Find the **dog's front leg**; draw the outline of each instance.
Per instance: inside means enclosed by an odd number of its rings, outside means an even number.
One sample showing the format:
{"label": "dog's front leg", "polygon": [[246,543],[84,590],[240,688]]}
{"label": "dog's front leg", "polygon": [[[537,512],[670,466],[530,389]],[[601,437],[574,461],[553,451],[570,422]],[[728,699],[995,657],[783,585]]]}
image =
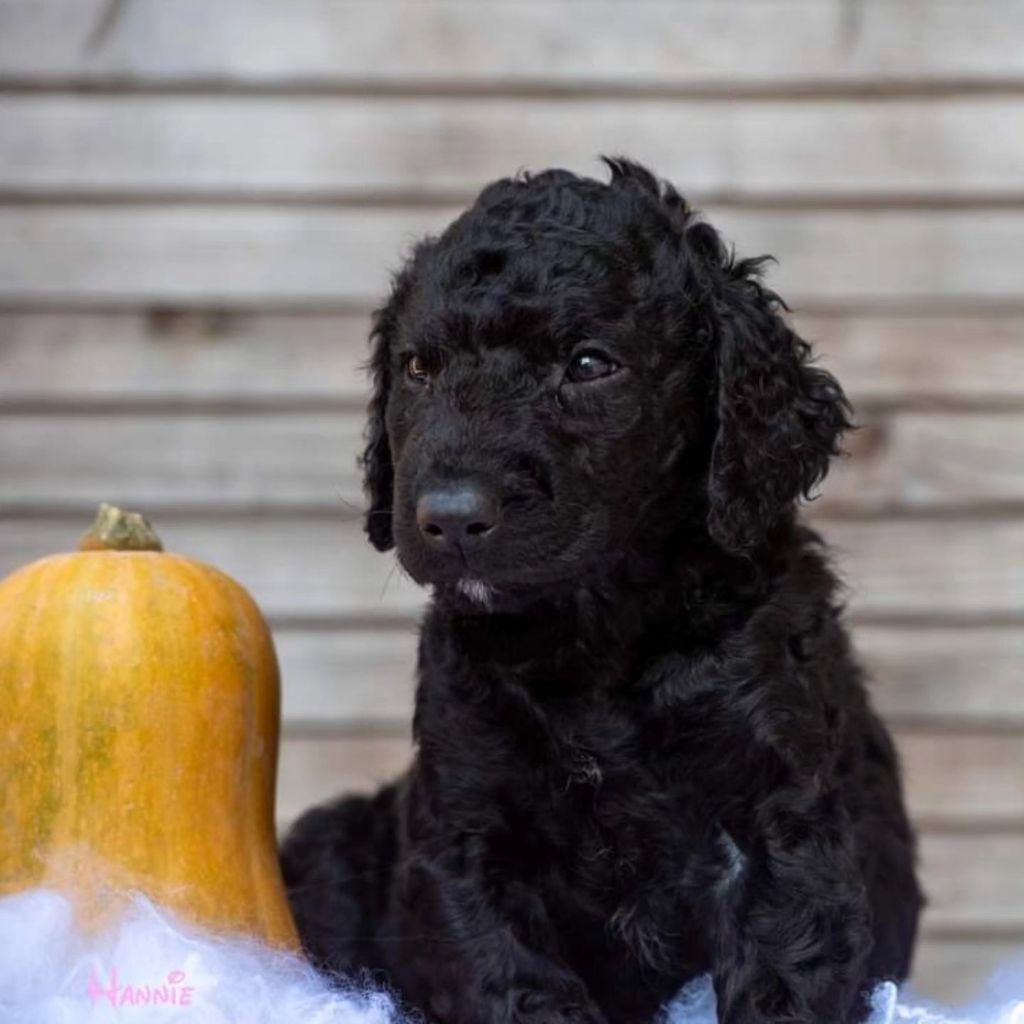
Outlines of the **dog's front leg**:
{"label": "dog's front leg", "polygon": [[406,961],[398,974],[407,995],[433,1019],[445,1024],[605,1024],[603,1015],[590,998],[583,981],[560,958],[557,948],[557,934],[537,893],[522,883],[486,880],[463,860],[455,867],[447,856],[445,864],[435,859],[415,858],[403,865],[398,892]]}
{"label": "dog's front leg", "polygon": [[871,946],[868,899],[851,848],[846,816],[835,795],[810,787],[782,789],[757,810],[755,827],[741,850],[728,837],[730,870],[716,889],[708,923],[712,941],[712,966],[720,1024],[850,1024],[865,1018],[867,1007],[864,1001],[865,965]]}

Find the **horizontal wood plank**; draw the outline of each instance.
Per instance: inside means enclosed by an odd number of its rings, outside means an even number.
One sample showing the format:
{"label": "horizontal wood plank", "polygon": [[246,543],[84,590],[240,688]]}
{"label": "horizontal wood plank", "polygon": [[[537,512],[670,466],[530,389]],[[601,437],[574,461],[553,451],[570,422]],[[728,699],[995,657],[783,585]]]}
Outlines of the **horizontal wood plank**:
{"label": "horizontal wood plank", "polygon": [[417,629],[411,624],[389,629],[276,629],[275,637],[282,679],[282,718],[287,731],[343,729],[353,732],[366,727],[368,723],[400,727],[407,725],[412,713],[417,641]]}
{"label": "horizontal wood plank", "polygon": [[[369,314],[362,312],[282,314],[204,309],[158,309],[150,311],[96,312],[0,312],[0,402],[173,402],[289,404],[309,400],[363,404],[368,386],[362,368],[368,354]],[[1002,403],[1024,399],[1024,317],[1018,314],[961,316],[846,314],[798,314],[792,318],[798,331],[815,345],[821,363],[836,374],[855,403]]]}
{"label": "horizontal wood plank", "polygon": [[[982,727],[1005,729],[1024,727],[1024,686],[1020,685],[1024,658],[1024,634],[1018,627],[913,627],[861,625],[854,629],[854,642],[869,671],[874,704],[890,722],[972,729]],[[357,729],[368,722],[403,725],[411,713],[416,654],[416,630],[412,626],[373,630],[279,629],[276,634],[284,684],[284,718],[287,728]]]}
{"label": "horizontal wood plank", "polygon": [[1024,317],[991,313],[968,316],[837,314],[798,314],[793,321],[800,334],[814,345],[820,364],[834,372],[856,404],[863,402],[998,402],[1018,399],[1024,391]]}
{"label": "horizontal wood plank", "polygon": [[[282,409],[274,412],[228,414],[190,411],[182,414],[127,415],[123,413],[12,413],[0,418],[0,465],[5,476],[0,511],[46,508],[80,509],[94,504],[98,496],[151,508],[334,509],[341,499],[358,506],[362,490],[357,458],[363,447],[363,412],[293,412]],[[862,415],[861,428],[847,439],[850,457],[837,461],[814,514],[867,514],[1018,507],[1024,500],[1024,413],[954,414],[909,411]]]}
{"label": "horizontal wood plank", "polygon": [[361,479],[355,462],[362,445],[363,416],[359,413],[278,413],[272,415],[250,413],[222,416],[204,413],[143,416],[112,414],[11,415],[0,419],[0,463],[4,479],[0,508],[61,506],[72,509],[92,506],[102,494],[113,502],[152,508],[168,507],[317,508],[342,512],[352,505],[361,506]]}
{"label": "horizontal wood plank", "polygon": [[895,413],[887,415],[861,415],[858,420],[861,429],[848,435],[844,444],[850,456],[837,461],[823,489],[820,514],[844,510],[879,513],[898,511],[980,507],[1015,504],[1024,499],[1024,416],[996,414]]}
{"label": "horizontal wood plank", "polygon": [[595,155],[608,151],[630,154],[677,183],[692,200],[731,197],[820,201],[831,197],[902,198],[955,197],[1020,198],[1024,167],[1024,136],[1016,130],[1024,116],[1024,99],[971,97],[944,100],[739,102],[620,99],[587,104],[550,98],[508,100],[293,97],[45,96],[0,97],[0,192],[28,195],[221,196],[473,196],[482,183],[524,167],[537,170],[554,165],[593,175]]}
{"label": "horizontal wood plank", "polygon": [[902,760],[911,813],[919,825],[1009,827],[1019,828],[1024,821],[1024,743],[1019,736],[966,732],[952,733],[900,730],[896,734]]}
{"label": "horizontal wood plank", "polygon": [[822,531],[832,547],[835,563],[847,585],[847,594],[853,614],[876,621],[895,622],[926,618],[933,615],[979,622],[989,617],[1017,619],[1024,608],[1024,522],[1013,519],[976,520],[962,518],[939,521],[925,520],[821,523]]}
{"label": "horizontal wood plank", "polygon": [[160,309],[114,313],[28,313],[0,312],[0,401],[55,403],[64,400],[79,405],[90,402],[190,402],[232,404],[249,401],[292,405],[306,399],[362,403],[367,387],[362,367],[368,355],[369,315],[362,312],[300,315],[249,314],[219,310]]}
{"label": "horizontal wood plank", "polygon": [[0,207],[0,235],[8,241],[0,250],[0,302],[32,305],[124,305],[205,302],[245,305],[365,304],[381,299],[387,288],[389,271],[396,268],[415,239],[443,227],[455,211],[328,209],[213,209],[200,207],[92,208],[28,208]]}
{"label": "horizontal wood plank", "polygon": [[952,0],[933,0],[924,6],[905,0],[864,0],[853,19],[841,0],[690,0],[683,11],[669,2],[633,2],[626,7],[614,0],[560,0],[556,3],[491,0],[485,4],[453,0],[386,2],[342,0],[220,0],[212,6],[202,0],[135,0],[119,9],[119,18],[105,25],[103,0],[4,0],[0,7],[0,73],[9,79],[44,83],[50,81],[186,82],[210,80],[240,84],[337,83],[490,83],[507,86],[523,82],[698,85],[761,83],[969,80],[999,82],[1024,75],[1024,60],[1017,42],[1024,27],[1024,14],[1014,0],[984,0],[968,5]]}
{"label": "horizontal wood plank", "polygon": [[355,737],[286,737],[282,742],[278,776],[276,817],[283,828],[296,819],[301,812],[312,806],[342,794],[370,792],[399,775],[409,763],[412,749],[410,739],[400,736],[379,736],[367,735]]}
{"label": "horizontal wood plank", "polygon": [[1020,728],[1024,723],[1024,631],[1018,626],[988,627],[904,627],[883,624],[857,626],[854,639],[871,677],[872,694],[877,707],[890,721],[943,723],[950,728],[970,728],[985,725],[1001,728]]}
{"label": "horizontal wood plank", "polygon": [[[394,621],[396,615],[406,621],[419,612],[425,595],[398,570],[392,556],[378,554],[363,536],[360,516],[339,506],[337,515],[292,519],[260,515],[245,517],[218,514],[156,517],[155,524],[167,549],[216,565],[248,587],[267,615],[278,620],[317,620]],[[34,516],[0,520],[0,577],[38,557],[74,549],[91,516],[60,517]]]}
{"label": "horizontal wood plank", "polygon": [[929,899],[923,926],[929,935],[992,931],[1016,935],[1024,946],[1024,838],[1018,834],[972,835],[952,835],[925,832],[920,838],[920,872]]}
{"label": "horizontal wood plank", "polygon": [[[913,731],[897,731],[896,736],[904,766],[908,803],[913,817],[925,830],[933,826],[1020,826],[1024,821],[1024,746],[1019,737],[978,734],[944,735]],[[283,740],[278,815],[281,821],[292,820],[303,808],[344,791],[363,791],[400,773],[411,757],[410,739],[403,735],[362,735],[357,737],[287,736]],[[933,854],[949,867],[957,856],[954,844],[945,846],[945,853]],[[1019,847],[1007,845],[1003,851],[1007,856]],[[948,899],[954,900],[954,888],[950,885]]]}
{"label": "horizontal wood plank", "polygon": [[[237,516],[216,509],[206,513],[164,513],[156,521],[167,547],[219,566],[249,587],[266,611],[277,619],[347,619],[389,621],[418,612],[424,593],[398,570],[392,555],[379,555],[364,539],[356,512],[340,506],[336,515],[285,517],[272,514]],[[954,518],[939,520],[882,520],[870,522],[829,522],[822,525],[847,584],[851,612],[858,620],[886,624],[933,618],[977,624],[993,618],[1017,621],[1024,608],[1024,522],[1010,519],[975,520]],[[0,531],[0,575],[46,554],[72,549],[91,516],[85,510],[76,515],[5,516]],[[96,502],[112,497],[98,492]]]}
{"label": "horizontal wood plank", "polygon": [[[441,230],[458,210],[454,208],[225,207],[196,205],[100,207],[72,204],[61,207],[0,205],[0,236],[8,240],[0,250],[0,304],[38,307],[44,305],[232,304],[242,306],[363,305],[378,301],[387,289],[389,275],[418,236]],[[780,261],[769,282],[795,305],[869,303],[940,307],[974,302],[1019,303],[1018,265],[1024,249],[1024,212],[1013,210],[876,210],[796,211],[710,208],[709,217],[742,254],[773,253]]]}

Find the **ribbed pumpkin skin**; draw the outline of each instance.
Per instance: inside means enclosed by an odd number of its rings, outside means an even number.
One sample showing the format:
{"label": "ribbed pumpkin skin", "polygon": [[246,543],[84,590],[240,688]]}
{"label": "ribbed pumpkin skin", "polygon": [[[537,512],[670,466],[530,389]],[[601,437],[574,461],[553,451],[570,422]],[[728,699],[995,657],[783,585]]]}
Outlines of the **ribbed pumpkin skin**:
{"label": "ribbed pumpkin skin", "polygon": [[85,551],[42,559],[0,582],[0,894],[45,883],[70,885],[89,899],[91,887],[108,884],[138,889],[186,918],[218,931],[243,931],[276,945],[298,947],[276,857],[274,806],[279,714],[278,670],[271,638],[257,606],[239,585],[213,568],[176,555],[145,551]]}

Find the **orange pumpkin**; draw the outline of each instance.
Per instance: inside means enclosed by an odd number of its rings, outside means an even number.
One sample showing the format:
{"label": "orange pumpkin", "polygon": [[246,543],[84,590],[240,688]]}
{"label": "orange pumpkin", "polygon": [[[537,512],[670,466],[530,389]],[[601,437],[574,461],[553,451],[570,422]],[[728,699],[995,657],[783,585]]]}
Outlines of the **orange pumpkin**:
{"label": "orange pumpkin", "polygon": [[29,565],[0,582],[0,894],[46,883],[72,889],[93,919],[110,894],[137,889],[186,918],[216,930],[246,932],[278,946],[298,947],[278,865],[274,826],[274,797],[279,725],[279,678],[271,637],[257,606],[242,587],[215,568],[166,552],[143,518],[103,505],[96,524],[75,553],[55,555]]}

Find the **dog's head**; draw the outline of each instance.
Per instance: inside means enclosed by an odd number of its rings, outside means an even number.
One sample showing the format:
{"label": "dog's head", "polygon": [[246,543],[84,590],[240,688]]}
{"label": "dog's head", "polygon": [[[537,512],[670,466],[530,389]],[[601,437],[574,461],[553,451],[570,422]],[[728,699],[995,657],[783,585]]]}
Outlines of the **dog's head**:
{"label": "dog's head", "polygon": [[419,243],[374,322],[372,364],[373,388],[365,458],[369,538],[382,551],[396,543],[400,560],[413,579],[486,605],[499,595],[519,603],[601,573],[634,548],[655,546],[678,529],[732,554],[754,557],[776,529],[792,520],[796,502],[823,478],[847,422],[847,404],[835,379],[809,363],[809,348],[780,317],[781,301],[759,283],[759,261],[734,261],[711,226],[696,220],[676,192],[636,164],[612,159],[609,185],[560,170],[496,182],[440,236]]}

